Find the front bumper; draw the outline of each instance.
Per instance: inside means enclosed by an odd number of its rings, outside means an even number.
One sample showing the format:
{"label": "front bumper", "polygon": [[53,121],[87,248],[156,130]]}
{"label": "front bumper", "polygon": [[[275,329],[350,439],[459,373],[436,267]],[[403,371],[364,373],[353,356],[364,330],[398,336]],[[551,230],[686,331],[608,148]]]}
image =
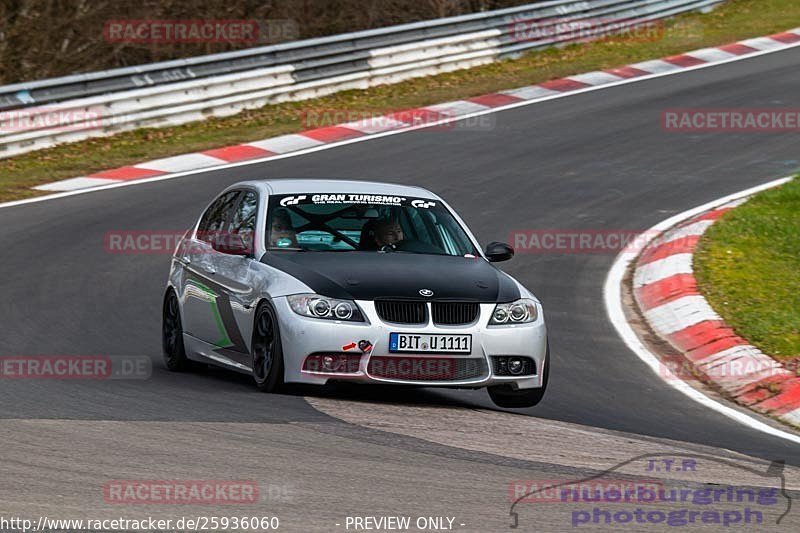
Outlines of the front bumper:
{"label": "front bumper", "polygon": [[[364,383],[384,383],[438,387],[460,387],[475,388],[510,383],[521,389],[537,388],[542,386],[547,345],[547,335],[541,305],[536,321],[528,324],[486,327],[496,304],[481,304],[478,318],[473,324],[460,326],[422,325],[394,324],[380,320],[372,301],[356,301],[366,319],[366,323],[356,323],[307,318],[294,313],[285,297],[272,300],[278,316],[283,352],[286,382],[313,384],[324,384],[331,380]],[[389,335],[394,332],[420,334],[472,334],[472,353],[463,355],[431,354],[399,354],[389,352]],[[469,368],[468,377],[462,377],[463,372],[455,372],[440,380],[435,373],[418,380],[413,377],[399,379],[378,375],[375,368],[385,368],[385,362],[393,358],[414,359],[415,358],[436,359],[440,364],[435,368]],[[348,373],[337,373],[303,370],[303,365],[308,355],[325,353],[334,354],[360,355],[360,359]],[[496,374],[492,356],[521,356],[533,359],[535,366],[535,374],[520,376],[502,376]],[[362,341],[368,342],[372,349],[365,352],[357,348]]]}

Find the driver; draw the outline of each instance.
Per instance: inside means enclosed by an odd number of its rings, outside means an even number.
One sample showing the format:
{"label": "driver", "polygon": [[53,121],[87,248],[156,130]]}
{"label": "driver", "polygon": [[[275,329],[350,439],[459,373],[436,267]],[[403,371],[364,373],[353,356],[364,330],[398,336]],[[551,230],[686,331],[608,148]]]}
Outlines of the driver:
{"label": "driver", "polygon": [[401,226],[396,218],[387,218],[376,221],[374,233],[374,239],[379,249],[387,245],[393,246],[405,239],[404,238],[404,234]]}

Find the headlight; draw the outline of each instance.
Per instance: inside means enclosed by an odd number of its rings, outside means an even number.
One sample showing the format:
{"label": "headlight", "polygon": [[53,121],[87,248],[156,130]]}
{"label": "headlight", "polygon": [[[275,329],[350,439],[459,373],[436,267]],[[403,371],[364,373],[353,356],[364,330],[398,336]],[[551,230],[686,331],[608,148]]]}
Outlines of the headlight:
{"label": "headlight", "polygon": [[495,308],[488,325],[503,325],[528,323],[536,321],[538,317],[538,310],[534,301],[525,298],[509,303],[498,304]]}
{"label": "headlight", "polygon": [[355,322],[364,322],[363,316],[354,301],[342,300],[327,297],[315,294],[288,295],[287,299],[293,311],[300,315],[313,318]]}

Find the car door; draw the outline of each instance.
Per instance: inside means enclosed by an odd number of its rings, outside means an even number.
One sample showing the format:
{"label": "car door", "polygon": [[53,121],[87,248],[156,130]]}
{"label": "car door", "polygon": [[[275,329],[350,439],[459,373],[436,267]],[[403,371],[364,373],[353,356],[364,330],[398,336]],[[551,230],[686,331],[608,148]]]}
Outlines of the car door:
{"label": "car door", "polygon": [[207,256],[215,273],[211,276],[214,288],[217,293],[216,306],[224,335],[225,343],[217,343],[217,353],[245,366],[250,366],[251,360],[249,348],[252,329],[254,306],[259,292],[259,264],[252,259],[255,248],[256,227],[259,205],[257,192],[251,190],[243,190],[224,233],[230,242],[237,241],[244,243],[245,253],[231,251],[224,246],[215,246],[215,250]]}
{"label": "car door", "polygon": [[214,248],[214,242],[224,236],[241,195],[241,190],[225,192],[209,206],[201,218],[196,231],[183,245],[183,250],[179,251],[178,260],[182,263],[184,275],[182,296],[184,316],[184,328],[186,333],[214,346],[229,346],[230,342],[219,306],[219,298],[225,294],[222,286],[216,281],[217,257],[219,253]]}

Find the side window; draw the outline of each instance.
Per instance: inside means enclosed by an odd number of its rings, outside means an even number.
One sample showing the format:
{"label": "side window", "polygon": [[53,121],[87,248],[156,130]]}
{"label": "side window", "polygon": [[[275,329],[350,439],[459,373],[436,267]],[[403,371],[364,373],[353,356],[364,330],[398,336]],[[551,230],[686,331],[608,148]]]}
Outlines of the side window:
{"label": "side window", "polygon": [[230,230],[232,234],[239,234],[248,250],[253,251],[254,237],[258,207],[258,199],[256,193],[251,191],[243,192],[242,199],[233,214],[231,221]]}
{"label": "side window", "polygon": [[202,217],[198,227],[198,239],[212,244],[221,234],[227,230],[228,225],[232,212],[241,191],[231,191],[222,195],[214,202],[209,207]]}

